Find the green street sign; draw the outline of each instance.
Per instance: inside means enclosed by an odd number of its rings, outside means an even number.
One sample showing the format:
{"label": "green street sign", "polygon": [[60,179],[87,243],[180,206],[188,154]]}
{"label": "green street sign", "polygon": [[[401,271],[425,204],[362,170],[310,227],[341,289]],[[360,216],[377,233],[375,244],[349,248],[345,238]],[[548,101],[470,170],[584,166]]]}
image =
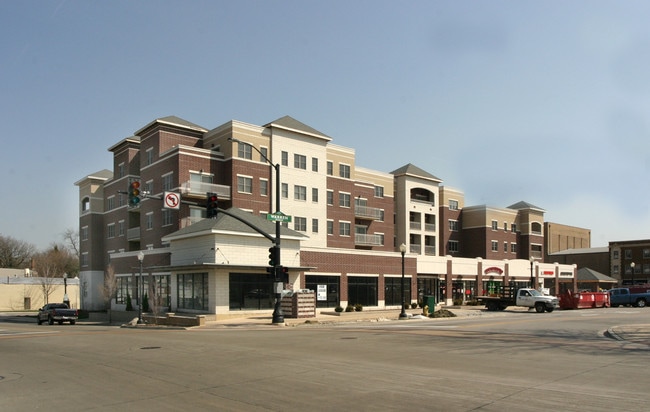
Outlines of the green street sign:
{"label": "green street sign", "polygon": [[269,213],[265,216],[267,216],[267,220],[275,222],[280,222],[285,223],[290,222],[292,221],[291,216],[286,215],[280,212],[276,213]]}

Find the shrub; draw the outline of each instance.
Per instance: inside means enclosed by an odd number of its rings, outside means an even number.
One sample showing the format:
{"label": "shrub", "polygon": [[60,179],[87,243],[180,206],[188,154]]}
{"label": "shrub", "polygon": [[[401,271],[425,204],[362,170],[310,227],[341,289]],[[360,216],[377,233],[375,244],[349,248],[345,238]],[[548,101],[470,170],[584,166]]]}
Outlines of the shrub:
{"label": "shrub", "polygon": [[419,305],[415,302],[413,302],[412,304],[411,302],[411,307],[412,309],[416,309],[418,306]]}
{"label": "shrub", "polygon": [[133,311],[133,305],[132,307],[131,297],[129,292],[127,292],[126,303],[126,311]]}
{"label": "shrub", "polygon": [[343,311],[343,309],[340,305],[335,308],[335,312],[339,313]]}
{"label": "shrub", "polygon": [[355,306],[349,305],[345,308],[345,312],[353,312],[355,310],[354,307]]}
{"label": "shrub", "polygon": [[362,304],[355,304],[354,306],[354,310],[358,312],[362,311],[363,309],[363,308]]}

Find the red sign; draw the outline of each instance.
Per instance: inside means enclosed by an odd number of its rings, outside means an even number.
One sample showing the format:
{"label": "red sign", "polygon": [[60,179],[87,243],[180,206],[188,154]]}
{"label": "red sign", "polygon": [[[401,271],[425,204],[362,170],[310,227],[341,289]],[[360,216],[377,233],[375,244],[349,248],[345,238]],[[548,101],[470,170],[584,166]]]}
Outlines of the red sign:
{"label": "red sign", "polygon": [[485,272],[483,273],[487,274],[491,273],[495,273],[500,275],[503,274],[503,270],[501,268],[497,267],[489,267],[483,271]]}

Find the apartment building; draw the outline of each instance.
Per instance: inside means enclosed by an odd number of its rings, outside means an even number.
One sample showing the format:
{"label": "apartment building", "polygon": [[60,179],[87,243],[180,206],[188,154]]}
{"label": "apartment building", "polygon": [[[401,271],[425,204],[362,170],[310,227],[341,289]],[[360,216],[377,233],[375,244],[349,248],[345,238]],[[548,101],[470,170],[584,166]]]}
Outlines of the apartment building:
{"label": "apartment building", "polygon": [[[355,150],[334,144],[329,136],[288,116],[260,126],[233,120],[211,130],[173,116],[154,120],[109,148],[113,158],[113,169],[90,174],[75,183],[79,187],[81,270],[81,304],[84,309],[125,308],[128,300],[146,295],[156,305],[171,311],[220,315],[272,309],[272,285],[267,275],[269,234],[275,234],[276,225],[268,219],[268,213],[281,213],[289,217],[281,226],[281,263],[290,271],[286,288],[318,290],[317,306],[322,309],[353,304],[381,308],[399,308],[403,295],[409,303],[431,293],[450,303],[452,296],[450,279],[460,270],[475,274],[474,294],[484,291],[478,268],[485,265],[495,268],[501,259],[529,258],[519,247],[541,253],[543,210],[522,202],[496,214],[483,214],[481,224],[474,209],[465,207],[462,191],[441,186],[442,180],[410,163],[389,173],[356,166]],[[517,252],[475,253],[458,265],[448,255],[466,256],[481,248],[466,241],[465,233],[482,226],[483,239],[492,239],[492,216],[498,220],[497,233],[503,221],[508,243],[517,245]],[[221,214],[215,219],[206,219],[206,193],[217,193]],[[572,267],[550,267],[543,271],[540,265],[539,279],[572,276]],[[117,293],[108,297],[103,284],[110,273],[117,278]],[[133,202],[128,193],[131,183],[139,182],[139,202]],[[168,193],[180,195],[181,203],[171,208],[164,200]],[[525,280],[523,274],[511,272],[509,279]],[[407,248],[403,256],[399,250],[402,244]],[[402,276],[406,281],[402,295]]]}
{"label": "apartment building", "polygon": [[609,247],[611,274],[610,276],[618,280],[621,285],[637,285],[650,283],[650,239],[644,239],[642,240],[618,241],[609,242]]}

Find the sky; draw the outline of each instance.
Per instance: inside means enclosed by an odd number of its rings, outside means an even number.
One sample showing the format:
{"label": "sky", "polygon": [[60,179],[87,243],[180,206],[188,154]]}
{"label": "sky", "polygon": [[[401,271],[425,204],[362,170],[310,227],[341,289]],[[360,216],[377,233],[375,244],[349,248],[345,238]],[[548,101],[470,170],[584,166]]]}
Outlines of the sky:
{"label": "sky", "polygon": [[391,1],[378,0],[280,1],[177,1],[9,0],[0,2],[0,172],[8,184],[0,193],[0,234],[31,243],[41,250],[61,240],[66,229],[78,229],[78,188],[73,184],[92,172],[112,168],[112,155],[107,149],[155,119],[175,115],[210,130],[232,119],[261,126],[287,114],[333,138],[332,143],[356,149],[356,165],[388,173],[410,162],[465,193],[466,205],[485,205],[502,208],[523,200],[546,210],[545,221],[591,229],[593,247],[607,246],[610,241],[650,239],[650,146],[650,2],[589,0]]}

